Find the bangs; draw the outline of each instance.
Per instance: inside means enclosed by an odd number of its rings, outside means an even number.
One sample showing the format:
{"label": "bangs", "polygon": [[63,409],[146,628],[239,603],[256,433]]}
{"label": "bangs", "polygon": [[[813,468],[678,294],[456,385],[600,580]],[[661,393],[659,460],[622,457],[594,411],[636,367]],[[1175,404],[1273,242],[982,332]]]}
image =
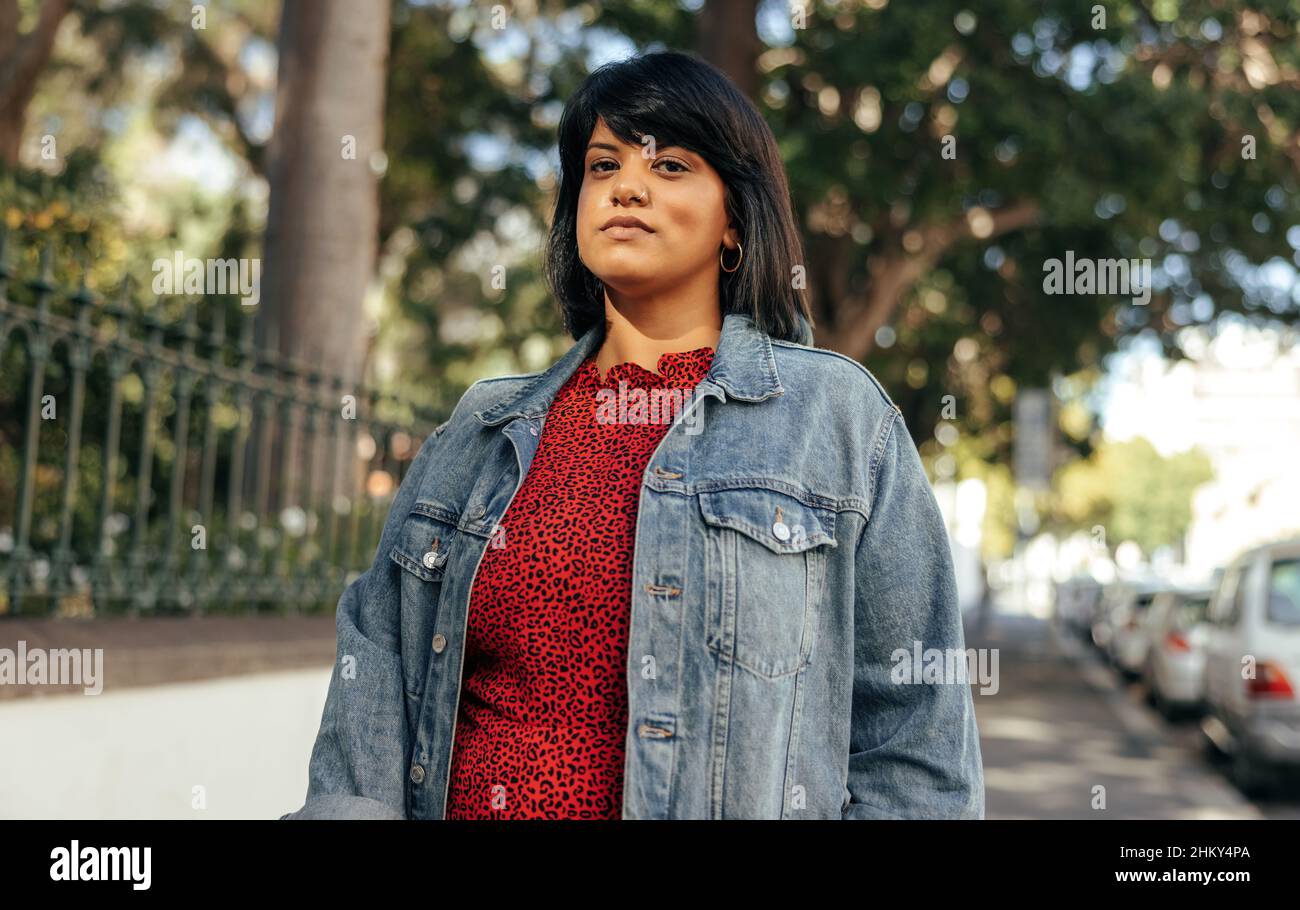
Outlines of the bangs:
{"label": "bangs", "polygon": [[714,160],[716,150],[703,126],[710,122],[708,114],[694,108],[698,102],[662,82],[648,79],[633,69],[622,68],[593,73],[584,91],[575,96],[560,126],[558,139],[561,161],[567,175],[581,179],[587,146],[598,121],[602,119],[614,135],[624,142],[634,146],[642,146],[644,137],[652,137],[656,147],[679,146],[700,155],[722,174]]}
{"label": "bangs", "polygon": [[812,315],[805,286],[790,279],[795,270],[806,266],[779,148],[768,124],[747,97],[719,69],[691,54],[663,50],[600,66],[586,77],[567,101],[557,129],[560,178],[544,254],[544,275],[563,311],[566,330],[576,339],[604,317],[605,293],[601,281],[585,267],[578,256],[576,233],[578,202],[584,179],[588,144],[600,119],[623,144],[643,148],[645,137],[653,137],[656,149],[676,146],[700,156],[717,173],[725,188],[725,205],[745,251],[739,271],[719,275],[719,304],[723,315],[737,311],[751,316],[763,331],[779,339],[811,344]]}

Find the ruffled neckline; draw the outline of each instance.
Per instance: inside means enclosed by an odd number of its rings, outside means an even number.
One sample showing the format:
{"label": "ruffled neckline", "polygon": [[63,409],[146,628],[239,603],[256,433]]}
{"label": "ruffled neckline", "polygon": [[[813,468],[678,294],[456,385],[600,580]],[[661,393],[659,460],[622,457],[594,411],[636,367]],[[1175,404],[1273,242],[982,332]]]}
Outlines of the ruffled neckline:
{"label": "ruffled neckline", "polygon": [[618,388],[620,381],[625,381],[629,387],[643,388],[666,387],[692,387],[704,378],[711,364],[715,349],[711,346],[704,346],[692,350],[676,352],[664,352],[658,359],[655,371],[650,371],[634,361],[627,361],[611,365],[602,381],[596,362],[596,352],[591,353],[582,365],[581,370],[593,385],[599,388]]}

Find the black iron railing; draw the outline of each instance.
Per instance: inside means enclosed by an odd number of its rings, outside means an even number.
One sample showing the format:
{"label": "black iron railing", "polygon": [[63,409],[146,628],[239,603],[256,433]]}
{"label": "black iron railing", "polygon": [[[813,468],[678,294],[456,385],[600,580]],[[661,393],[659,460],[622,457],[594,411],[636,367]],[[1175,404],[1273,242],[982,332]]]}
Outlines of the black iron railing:
{"label": "black iron railing", "polygon": [[327,609],[333,606],[344,585],[370,562],[394,493],[408,464],[441,415],[328,374],[320,365],[255,347],[252,307],[237,308],[238,331],[227,332],[229,302],[197,297],[173,308],[133,303],[127,282],[106,300],[85,287],[62,291],[52,279],[52,246],[42,248],[36,275],[20,281],[0,224],[0,601],[0,622],[4,616]]}

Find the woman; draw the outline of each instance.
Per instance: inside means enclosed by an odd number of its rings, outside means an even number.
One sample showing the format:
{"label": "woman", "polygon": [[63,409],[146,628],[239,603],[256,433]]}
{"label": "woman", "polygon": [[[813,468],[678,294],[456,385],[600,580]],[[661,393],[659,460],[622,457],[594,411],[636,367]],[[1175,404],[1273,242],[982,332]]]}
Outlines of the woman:
{"label": "woman", "polygon": [[571,97],[558,128],[562,176],[546,257],[547,274],[576,344],[546,372],[478,381],[424,443],[396,495],[373,566],[343,593],[337,615],[339,653],[310,767],[307,803],[294,817],[481,818],[822,818],[983,817],[984,794],[978,737],[967,678],[937,678],[909,665],[914,653],[966,656],[946,532],[899,410],[861,364],[811,345],[801,250],[776,141],[757,111],[719,71],[687,54],[656,53],[601,67]]}

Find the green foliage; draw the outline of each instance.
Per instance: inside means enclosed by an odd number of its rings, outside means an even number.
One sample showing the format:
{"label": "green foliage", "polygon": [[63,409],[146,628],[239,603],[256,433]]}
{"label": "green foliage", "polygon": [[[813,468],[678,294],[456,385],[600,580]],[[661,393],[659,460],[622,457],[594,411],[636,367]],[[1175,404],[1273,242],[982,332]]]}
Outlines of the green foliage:
{"label": "green foliage", "polygon": [[[1154,335],[1171,356],[1180,356],[1180,329],[1235,310],[1259,319],[1296,320],[1295,296],[1257,283],[1251,265],[1298,260],[1285,232],[1299,220],[1297,161],[1287,155],[1300,130],[1295,3],[1165,3],[1105,3],[1105,28],[1094,28],[1094,4],[1008,0],[973,5],[957,2],[865,4],[840,8],[819,3],[789,49],[769,52],[762,99],[786,150],[793,194],[803,214],[821,325],[833,336],[853,299],[866,293],[887,258],[934,229],[955,225],[978,209],[992,214],[1020,202],[1040,209],[1038,226],[959,242],[947,249],[905,296],[889,323],[896,338],[866,361],[896,397],[918,442],[930,437],[945,394],[959,397],[963,433],[989,433],[1010,417],[1005,403],[990,402],[989,383],[1005,375],[1017,385],[1045,385],[1053,375],[1094,367],[1127,336]],[[1160,284],[1149,306],[1101,296],[1049,296],[1042,290],[1043,262],[1071,250],[1080,258],[1151,258]],[[977,356],[959,360],[953,350],[965,338],[976,345]],[[1257,140],[1256,158],[1243,159],[1241,139],[1248,133]],[[1007,459],[1009,438],[987,451],[996,460]],[[955,138],[955,158],[943,158],[943,137]]]}
{"label": "green foliage", "polygon": [[1055,524],[1066,530],[1088,530],[1100,524],[1106,531],[1105,539],[1112,548],[1125,540],[1134,540],[1149,557],[1160,546],[1180,544],[1191,522],[1193,497],[1197,487],[1213,479],[1214,474],[1208,458],[1198,448],[1166,457],[1159,454],[1147,439],[1137,438],[1122,442],[1103,442],[1088,460],[1075,461],[1057,474]]}
{"label": "green foliage", "polygon": [[[1136,334],[1149,334],[1178,357],[1182,329],[1236,311],[1258,320],[1296,320],[1295,295],[1259,281],[1256,266],[1297,261],[1286,232],[1298,221],[1299,53],[1295,0],[1168,3],[1106,2],[1103,28],[1090,5],[1051,0],[811,3],[805,28],[792,29],[785,6],[765,4],[760,12],[759,105],[780,141],[806,245],[820,344],[834,347],[889,267],[911,256],[925,259],[865,361],[896,398],[918,443],[929,441],[946,395],[957,398],[960,433],[989,464],[1008,460],[1010,404],[1016,390],[1080,372],[1097,375],[1107,355]],[[476,377],[544,368],[568,343],[537,268],[551,207],[554,130],[559,110],[592,63],[626,48],[694,47],[700,11],[668,1],[553,3],[511,10],[501,29],[491,5],[394,0],[384,131],[387,165],[380,186],[380,272],[386,291],[374,361],[390,390],[444,411]],[[188,9],[132,0],[105,8],[78,8],[80,42],[66,42],[34,105],[32,127],[78,138],[65,172],[33,198],[3,198],[25,220],[60,197],[71,207],[88,205],[86,172],[133,189],[143,175],[95,166],[126,137],[119,122],[142,115],[166,137],[197,117],[247,166],[246,183],[260,182],[270,90],[250,62],[274,43],[276,4],[211,3],[206,31],[190,28]],[[120,208],[91,216],[104,238],[87,258],[103,273],[142,269],[160,247],[199,243],[194,255],[229,255],[257,240],[265,213],[244,203],[179,194],[151,200],[161,226],[141,231]],[[1159,284],[1148,306],[1105,296],[1051,296],[1042,290],[1043,263],[1070,250],[1080,257],[1153,259]],[[1038,223],[1005,231],[968,228],[1019,204],[1035,208]],[[931,238],[962,234],[930,258]],[[1255,141],[1255,157],[1242,156],[1245,136]],[[944,156],[945,136],[955,140],[955,157]],[[1073,438],[1086,455],[1088,433]]]}

